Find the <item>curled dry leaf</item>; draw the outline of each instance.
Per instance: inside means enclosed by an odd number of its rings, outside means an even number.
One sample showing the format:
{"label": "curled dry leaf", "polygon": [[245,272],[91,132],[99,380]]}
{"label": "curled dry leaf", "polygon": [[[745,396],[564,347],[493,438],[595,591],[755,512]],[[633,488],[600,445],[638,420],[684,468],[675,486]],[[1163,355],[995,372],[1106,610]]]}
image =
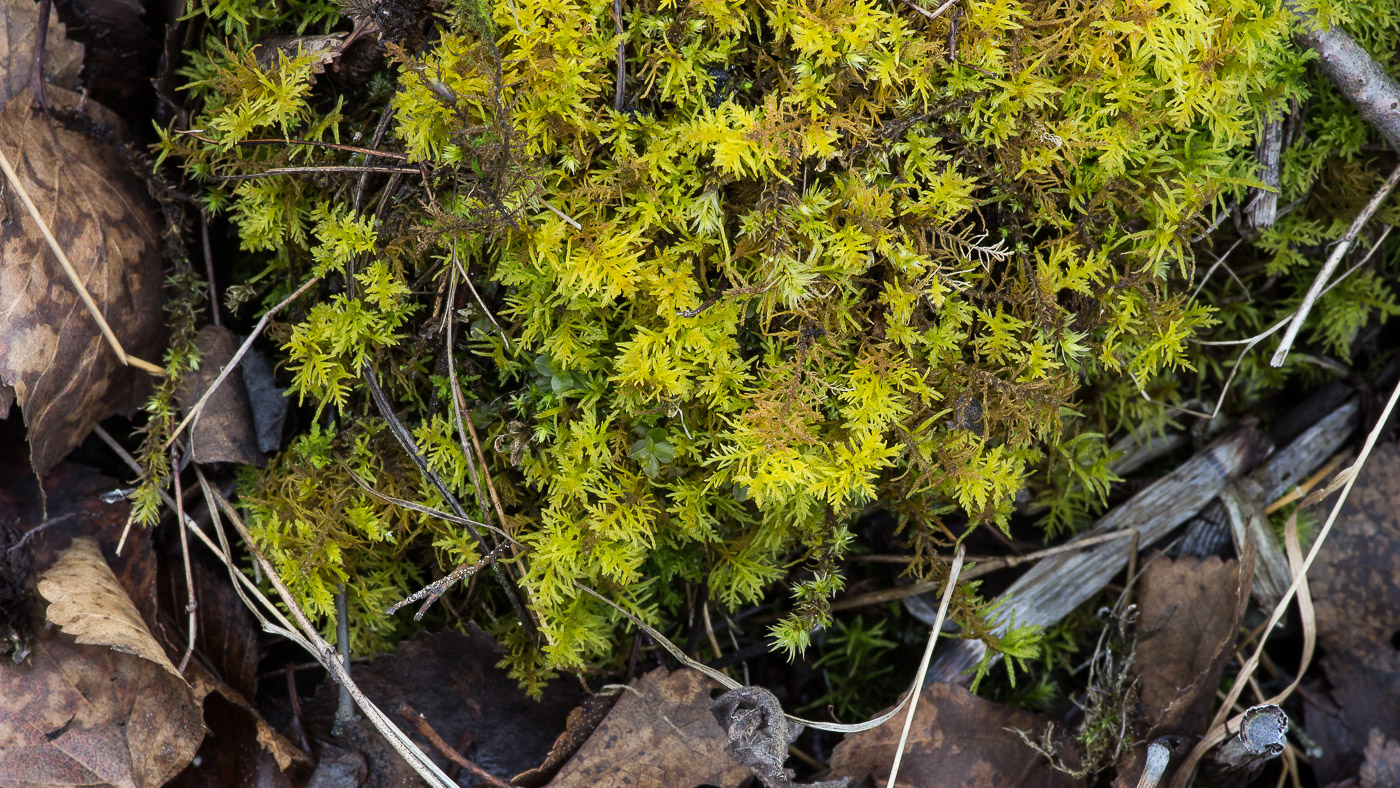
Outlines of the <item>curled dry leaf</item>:
{"label": "curled dry leaf", "polygon": [[0,770],[0,786],[80,786],[105,784],[126,788],[155,788],[164,784],[190,761],[204,736],[199,707],[189,686],[176,674],[105,564],[92,539],[79,539],[40,580],[40,593],[58,599],[59,617],[92,643],[86,646],[52,628],[41,631],[27,664],[0,663]]}
{"label": "curled dry leaf", "polygon": [[[0,146],[127,354],[142,358],[160,358],[163,339],[162,274],[159,233],[144,185],[127,171],[114,152],[89,137],[65,129],[42,114],[32,113],[27,92],[11,99],[0,113]],[[47,245],[40,230],[18,201],[7,198],[10,207],[0,219],[0,385],[13,387],[28,429],[31,463],[41,477],[87,435],[99,420],[114,412],[132,413],[142,402],[151,383],[149,374],[121,364]],[[118,122],[91,102],[83,110],[107,126]],[[55,105],[72,104],[76,96],[51,88],[48,97]]]}
{"label": "curled dry leaf", "polygon": [[[241,369],[237,367],[206,402],[191,430],[190,449],[196,462],[229,462],[264,467],[267,459],[258,448],[258,438]],[[197,332],[196,345],[202,354],[199,370],[182,378],[178,394],[182,408],[187,409],[196,403],[236,353],[239,342],[232,332],[221,326],[209,325]]]}
{"label": "curled dry leaf", "polygon": [[74,540],[70,548],[62,552],[53,566],[42,575],[38,585],[39,593],[50,602],[47,618],[80,643],[100,645],[140,657],[162,667],[183,683],[183,678],[151,634],[137,610],[107,565],[95,540],[84,537]]}
{"label": "curled dry leaf", "polygon": [[695,670],[680,670],[669,674],[660,667],[633,682],[620,696],[612,711],[550,784],[550,788],[618,788],[638,786],[659,786],[687,788],[698,785],[734,786],[749,776],[749,770],[733,762],[725,751],[727,737],[709,709],[712,681]]}
{"label": "curled dry leaf", "polygon": [[[0,0],[0,107],[31,84],[33,57],[39,19],[38,6],[31,0]],[[76,88],[83,63],[83,45],[65,38],[64,27],[56,12],[51,14],[47,31],[43,75],[47,83],[70,89]]]}

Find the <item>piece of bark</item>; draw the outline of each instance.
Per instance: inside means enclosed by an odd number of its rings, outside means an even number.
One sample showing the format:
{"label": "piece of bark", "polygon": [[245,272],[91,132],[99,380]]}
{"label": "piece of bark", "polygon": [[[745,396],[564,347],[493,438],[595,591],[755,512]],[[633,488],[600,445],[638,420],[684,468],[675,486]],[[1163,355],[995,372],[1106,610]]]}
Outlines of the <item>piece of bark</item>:
{"label": "piece of bark", "polygon": [[[1221,492],[1228,481],[1253,466],[1268,453],[1268,441],[1253,431],[1227,433],[1210,447],[1105,516],[1075,540],[1083,540],[1123,527],[1137,527],[1141,548],[1166,534]],[[1017,623],[1053,624],[1084,600],[1098,592],[1127,562],[1126,540],[1105,543],[1077,554],[1067,554],[1043,561],[1000,596],[1004,623],[1008,612],[1015,609]],[[1266,500],[1273,500],[1303,479],[1343,446],[1359,422],[1359,404],[1353,399],[1336,408],[1251,472],[1249,477],[1262,490]],[[959,641],[936,657],[929,673],[929,681],[969,681],[969,670],[978,663],[986,648],[980,641]],[[1103,571],[1088,574],[1082,570],[1085,563],[1099,566]],[[1067,565],[1072,573],[1060,574]]]}
{"label": "piece of bark", "polygon": [[[227,462],[264,467],[268,459],[260,450],[240,365],[206,401],[202,410],[190,429],[190,449],[193,460],[200,463]],[[202,356],[199,368],[182,379],[177,396],[185,413],[194,405],[232,359],[239,344],[237,339],[225,326],[207,325],[198,332],[195,343]]]}
{"label": "piece of bark", "polygon": [[1283,141],[1283,120],[1274,120],[1264,122],[1260,141],[1256,148],[1256,158],[1258,162],[1257,177],[1267,188],[1255,189],[1247,210],[1247,219],[1250,226],[1255,229],[1265,229],[1273,226],[1276,218],[1281,174],[1280,164]]}
{"label": "piece of bark", "polygon": [[1230,535],[1237,550],[1242,550],[1246,544],[1253,544],[1257,556],[1252,585],[1253,596],[1263,609],[1270,610],[1280,601],[1291,583],[1291,577],[1286,556],[1265,512],[1262,489],[1251,479],[1244,479],[1228,485],[1221,491],[1220,500],[1228,516]]}
{"label": "piece of bark", "polygon": [[[1251,427],[1230,431],[1187,462],[1099,520],[1096,525],[1075,538],[1081,540],[1132,527],[1139,532],[1139,547],[1147,547],[1167,534],[1206,505],[1230,479],[1237,477],[1267,455],[1271,447],[1266,437]],[[999,596],[998,623],[1003,629],[1013,619],[1019,625],[1051,626],[1103,588],[1127,564],[1132,539],[1120,539],[1084,551],[1059,554],[1039,562]],[[986,646],[979,640],[962,640],[943,651],[929,670],[929,681],[955,682],[971,680],[967,673],[980,661]]]}

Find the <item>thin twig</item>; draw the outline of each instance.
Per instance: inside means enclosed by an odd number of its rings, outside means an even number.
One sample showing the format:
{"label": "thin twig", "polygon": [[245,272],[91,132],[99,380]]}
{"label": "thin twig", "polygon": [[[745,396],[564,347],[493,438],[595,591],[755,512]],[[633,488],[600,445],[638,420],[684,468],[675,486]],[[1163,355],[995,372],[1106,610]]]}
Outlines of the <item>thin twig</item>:
{"label": "thin twig", "polygon": [[554,213],[575,229],[581,230],[581,224],[576,220],[556,207],[548,201],[541,198],[540,201],[547,209]]}
{"label": "thin twig", "polygon": [[[970,580],[992,572],[1047,558],[1062,553],[1087,548],[1101,543],[1124,538],[1136,534],[1135,530],[1113,532],[1019,556],[1002,556],[985,558],[965,558],[974,564],[960,574],[962,579]],[[866,593],[834,603],[830,608],[834,612],[892,601],[937,590],[940,584],[933,582],[919,582],[884,590]],[[910,558],[903,556],[889,558],[889,563],[908,563]]]}
{"label": "thin twig", "polygon": [[70,282],[87,309],[94,319],[107,342],[123,365],[135,367],[151,374],[162,376],[167,373],[164,368],[126,353],[72,264],[55,237],[7,157],[0,150],[0,166],[31,218],[37,226]]}
{"label": "thin twig", "polygon": [[452,260],[455,267],[478,304],[501,336],[506,349],[510,350],[510,340],[503,329],[474,286],[463,265],[457,255],[457,248],[455,240],[452,246]]}
{"label": "thin twig", "polygon": [[510,537],[508,533],[496,526],[487,522],[481,522],[451,514],[425,505],[392,496],[375,489],[345,464],[341,463],[342,468],[354,482],[371,495],[380,500],[403,508],[460,525],[472,525],[485,528],[510,539],[515,546],[522,546]]}
{"label": "thin twig", "polygon": [[40,0],[36,36],[36,40],[32,64],[31,86],[35,103],[42,108],[48,108],[48,103],[44,79],[42,71],[45,55],[47,34],[51,13],[51,0]]}
{"label": "thin twig", "polygon": [[[264,604],[272,615],[280,620],[288,627],[292,626],[270,601],[266,600],[255,584],[240,572],[234,571],[232,562],[228,557],[227,543],[223,549],[211,540],[187,513],[183,519],[185,528],[192,532],[223,563],[230,568],[230,575],[235,578],[234,587],[245,603],[251,608],[252,604],[245,592],[250,593]],[[107,444],[122,461],[136,473],[142,473],[142,468],[132,455],[128,452],[108,433],[98,424],[93,429],[94,434]],[[172,512],[177,511],[177,506],[173,498],[163,489],[157,489],[158,495]],[[217,511],[212,515],[217,529]],[[218,530],[218,535],[222,538],[222,531]],[[212,498],[209,502],[213,512]]]}
{"label": "thin twig", "polygon": [[269,310],[263,315],[229,362],[224,367],[220,373],[173,431],[163,446],[167,449],[179,436],[186,427],[199,415],[211,396],[239,364],[251,345],[262,333],[273,316],[320,281],[320,277],[313,277],[294,292]]}
{"label": "thin twig", "polygon": [[172,446],[170,452],[173,484],[175,492],[174,499],[177,524],[179,531],[186,585],[187,597],[186,611],[188,616],[188,645],[179,665],[179,673],[184,673],[194,650],[197,630],[197,605],[193,580],[186,529],[180,526],[185,520],[179,459],[176,448]]}
{"label": "thin twig", "polygon": [[1400,180],[1400,166],[1397,167],[1356,217],[1347,232],[1339,242],[1317,275],[1296,311],[1280,344],[1270,362],[1273,367],[1281,367],[1298,333],[1331,276],[1365,225],[1379,208],[1389,194]]}
{"label": "thin twig", "polygon": [[[466,519],[466,512],[437,473],[429,466],[412,437],[394,413],[386,396],[375,377],[374,372],[366,361],[361,372],[377,408],[394,436],[425,478],[433,485],[455,514]],[[512,583],[493,560],[491,566],[494,575],[502,587],[521,622],[533,636],[535,629],[533,621],[526,612]],[[494,555],[494,551],[487,549],[488,544],[474,525],[466,524],[466,528],[483,552]],[[414,618],[419,619],[448,586],[442,586],[431,593]]]}
{"label": "thin twig", "polygon": [[929,11],[917,5],[910,0],[901,0],[905,5],[922,15],[929,20],[934,20],[959,0],[946,0],[940,7],[933,11]]}
{"label": "thin twig", "polygon": [[[338,587],[335,596],[337,649],[342,663],[348,672],[351,666],[351,652],[350,647],[348,602],[345,585],[341,583]],[[338,705],[333,720],[332,735],[340,736],[354,720],[354,706],[353,701],[345,685],[341,685],[339,690]]]}
{"label": "thin twig", "polygon": [[352,697],[371,723],[422,778],[436,788],[455,788],[455,784],[374,704],[361,692],[347,669],[336,657],[335,649],[321,637],[317,629],[303,611],[272,565],[252,538],[241,518],[224,497],[208,486],[199,473],[204,492],[229,518],[255,560],[263,569],[283,603],[296,621],[296,629],[276,625],[262,617],[257,610],[253,609],[265,630],[288,638],[308,651],[330,672],[335,680],[348,688]]}
{"label": "thin twig", "polygon": [[625,80],[626,76],[625,65],[625,44],[624,29],[622,21],[622,11],[621,0],[613,0],[613,11],[615,19],[615,31],[619,39],[617,46],[616,63],[616,79],[614,103],[615,112],[621,113],[624,105]]}
{"label": "thin twig", "polygon": [[444,757],[473,774],[477,779],[497,788],[511,788],[510,784],[487,771],[464,756],[446,742],[427,721],[425,717],[406,702],[401,702],[396,712],[400,717],[414,725],[420,734],[430,742]]}
{"label": "thin twig", "polygon": [[236,175],[210,175],[209,180],[217,182],[226,182],[241,181],[283,175],[358,173],[418,174],[423,171],[418,168],[381,165],[321,165],[317,166],[301,166],[272,168],[256,173]]}
{"label": "thin twig", "polygon": [[[1180,407],[1153,399],[1133,373],[1129,373],[1145,400],[1161,405],[1175,412],[1206,419],[1213,419],[1219,414],[1228,393],[1241,367],[1241,363],[1250,350],[1288,324],[1295,311],[1261,333],[1249,338],[1240,340],[1205,340],[1189,339],[1192,343],[1204,346],[1244,346],[1238,354],[1213,408],[1209,413]],[[1376,251],[1382,246],[1393,228],[1387,224],[1381,234],[1361,260],[1324,288],[1322,295],[1326,294],[1367,264]]]}
{"label": "thin twig", "polygon": [[420,620],[431,601],[440,598],[445,591],[464,577],[473,575],[489,564],[494,565],[495,560],[504,552],[505,545],[501,544],[486,553],[477,561],[471,564],[463,563],[450,573],[407,597],[403,598],[386,609],[386,615],[392,615],[405,606],[426,598],[431,598],[430,602],[424,605],[415,616],[415,620]]}
{"label": "thin twig", "polygon": [[212,320],[215,326],[221,326],[220,306],[217,294],[214,272],[212,246],[210,238],[208,218],[207,214],[200,212],[202,245],[204,254]]}
{"label": "thin twig", "polygon": [[[274,138],[270,139],[250,139],[238,140],[237,145],[284,145],[289,144],[318,147],[354,153],[403,161],[408,161],[408,156],[404,153],[390,152],[336,143],[308,140]],[[177,132],[200,141],[213,144],[223,144],[219,141],[202,135],[199,130],[187,130]]]}
{"label": "thin twig", "polygon": [[965,555],[965,548],[961,544],[957,547],[954,559],[950,568],[945,588],[913,686],[913,696],[910,701],[886,788],[894,788],[921,691],[929,667],[935,644],[943,624]]}

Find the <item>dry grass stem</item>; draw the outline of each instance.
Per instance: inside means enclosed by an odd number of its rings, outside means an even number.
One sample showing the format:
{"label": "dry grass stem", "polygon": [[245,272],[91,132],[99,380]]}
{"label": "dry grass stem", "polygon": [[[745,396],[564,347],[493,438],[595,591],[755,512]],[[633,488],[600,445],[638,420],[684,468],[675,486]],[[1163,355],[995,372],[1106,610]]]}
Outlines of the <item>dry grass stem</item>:
{"label": "dry grass stem", "polygon": [[1400,181],[1400,166],[1397,167],[1354,220],[1348,231],[1336,246],[1318,274],[1295,312],[1282,340],[1270,362],[1273,367],[1281,366],[1316,301],[1323,293],[1329,279],[1365,225],[1379,208],[1389,194]]}
{"label": "dry grass stem", "polygon": [[937,614],[912,687],[909,705],[887,784],[887,788],[894,788],[919,698],[930,663],[936,641],[942,627],[965,556],[965,548],[959,544],[955,554]]}

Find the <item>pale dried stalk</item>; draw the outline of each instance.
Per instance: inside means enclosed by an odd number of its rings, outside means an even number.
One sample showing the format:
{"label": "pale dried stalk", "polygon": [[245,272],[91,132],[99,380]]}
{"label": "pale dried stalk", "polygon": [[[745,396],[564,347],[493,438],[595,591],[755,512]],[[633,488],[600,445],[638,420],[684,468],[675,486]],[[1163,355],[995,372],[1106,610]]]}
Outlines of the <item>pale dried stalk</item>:
{"label": "pale dried stalk", "polygon": [[936,617],[911,690],[912,694],[886,788],[894,788],[919,698],[930,663],[936,641],[942,627],[965,555],[965,548],[959,544],[949,571],[949,575]]}
{"label": "pale dried stalk", "polygon": [[1348,231],[1338,243],[1317,275],[1292,318],[1276,352],[1269,363],[1276,368],[1282,365],[1301,328],[1340,262],[1349,250],[1363,228],[1400,180],[1400,166],[1397,167],[1354,220]]}
{"label": "pale dried stalk", "polygon": [[[186,649],[179,665],[179,673],[184,673],[194,650],[197,631],[197,605],[191,567],[187,534],[185,528],[180,527],[180,538],[187,593],[188,640]],[[183,492],[181,484],[179,458],[173,447],[170,453],[174,491],[174,498],[177,523],[183,523],[186,518],[183,506]]]}
{"label": "pale dried stalk", "polygon": [[151,374],[162,376],[167,373],[164,368],[126,353],[72,264],[39,211],[7,157],[0,150],[0,166],[31,218],[39,228],[49,247],[59,262],[62,269],[90,314],[96,322],[105,339],[123,365],[135,367]]}
{"label": "pale dried stalk", "polygon": [[300,633],[269,623],[254,609],[265,630],[288,638],[308,651],[349,693],[366,717],[394,749],[433,788],[456,788],[456,784],[435,764],[374,704],[361,692],[338,657],[335,648],[323,639],[281,580],[275,569],[257,546],[237,512],[219,492],[211,488],[200,473],[201,484],[207,497],[211,500],[211,512],[222,509],[242,537],[249,551],[265,573],[298,626]]}

